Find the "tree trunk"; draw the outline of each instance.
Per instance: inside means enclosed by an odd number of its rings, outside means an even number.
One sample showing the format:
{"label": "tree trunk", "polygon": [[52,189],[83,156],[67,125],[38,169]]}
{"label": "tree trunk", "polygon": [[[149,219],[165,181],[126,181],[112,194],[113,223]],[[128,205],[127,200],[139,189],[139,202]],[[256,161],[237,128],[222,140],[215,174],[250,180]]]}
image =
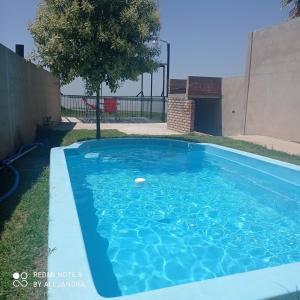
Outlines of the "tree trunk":
{"label": "tree trunk", "polygon": [[97,88],[96,97],[96,139],[100,139],[101,138],[100,125],[100,85],[98,89]]}

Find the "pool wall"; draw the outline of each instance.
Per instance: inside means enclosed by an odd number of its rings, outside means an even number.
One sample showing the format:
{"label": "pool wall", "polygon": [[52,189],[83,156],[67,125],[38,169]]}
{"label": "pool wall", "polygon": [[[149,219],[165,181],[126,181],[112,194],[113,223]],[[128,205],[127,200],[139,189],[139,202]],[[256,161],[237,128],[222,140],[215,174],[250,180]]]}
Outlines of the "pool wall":
{"label": "pool wall", "polygon": [[[89,265],[86,251],[75,204],[65,156],[65,149],[77,151],[82,147],[94,147],[116,144],[121,140],[130,143],[147,143],[153,141],[172,144],[188,148],[190,152],[200,148],[204,151],[214,155],[219,155],[237,163],[242,164],[298,186],[300,185],[300,167],[249,153],[211,144],[200,144],[164,139],[129,139],[110,139],[77,143],[67,147],[60,147],[51,149],[50,166],[50,193],[49,216],[49,228],[48,245],[49,249],[48,264],[48,299],[107,299],[99,295],[95,287]],[[297,299],[296,294],[300,287],[300,262],[280,266],[190,283],[146,292],[127,296],[116,297],[108,299],[148,300],[165,300],[228,299],[267,299],[279,297],[281,299]]]}

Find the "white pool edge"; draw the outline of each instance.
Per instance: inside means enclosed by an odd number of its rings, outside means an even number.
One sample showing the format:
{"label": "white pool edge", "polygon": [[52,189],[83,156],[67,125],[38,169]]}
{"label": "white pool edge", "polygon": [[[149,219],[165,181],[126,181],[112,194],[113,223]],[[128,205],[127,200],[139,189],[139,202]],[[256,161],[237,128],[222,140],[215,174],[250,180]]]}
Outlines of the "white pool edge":
{"label": "white pool edge", "polygon": [[[57,286],[63,281],[83,281],[86,287],[57,287],[49,286],[48,291],[48,299],[54,300],[83,299],[95,300],[100,299],[152,300],[167,300],[230,299],[234,300],[243,299],[264,299],[278,297],[282,299],[295,299],[293,294],[300,289],[300,263],[295,263],[243,273],[180,285],[127,296],[108,298],[103,297],[98,294],[95,288],[90,270],[77,212],[65,157],[64,149],[77,148],[83,143],[77,143],[67,147],[60,147],[51,149],[50,168],[50,193],[49,216],[48,247],[53,250],[48,257],[48,272],[54,272],[56,276],[47,280]],[[254,154],[217,145],[204,143],[200,145],[205,145],[236,153],[295,170],[300,171],[300,167]],[[63,272],[81,272],[83,277],[69,278],[57,278],[58,271]],[[173,142],[177,141],[173,139],[166,139]]]}

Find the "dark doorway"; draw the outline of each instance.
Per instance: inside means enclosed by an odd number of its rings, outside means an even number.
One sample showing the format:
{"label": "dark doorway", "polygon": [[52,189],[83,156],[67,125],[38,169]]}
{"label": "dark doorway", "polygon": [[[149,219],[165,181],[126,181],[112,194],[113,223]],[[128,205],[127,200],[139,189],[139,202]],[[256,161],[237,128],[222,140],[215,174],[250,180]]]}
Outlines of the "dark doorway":
{"label": "dark doorway", "polygon": [[199,99],[195,101],[195,115],[194,130],[204,133],[212,135],[222,135],[222,124],[221,103],[221,99]]}

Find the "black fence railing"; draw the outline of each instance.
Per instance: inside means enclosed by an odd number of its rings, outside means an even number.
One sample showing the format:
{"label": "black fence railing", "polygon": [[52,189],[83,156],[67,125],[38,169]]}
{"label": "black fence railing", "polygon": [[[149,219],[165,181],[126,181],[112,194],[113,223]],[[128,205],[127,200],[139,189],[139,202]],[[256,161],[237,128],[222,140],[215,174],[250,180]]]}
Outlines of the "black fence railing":
{"label": "black fence railing", "polygon": [[[139,97],[117,96],[102,96],[100,99],[100,112],[101,122],[164,122],[166,119],[166,114],[167,102],[165,97],[149,97],[143,96]],[[61,115],[65,117],[75,117],[84,122],[92,123],[96,121],[96,96],[65,95],[61,95]]]}

